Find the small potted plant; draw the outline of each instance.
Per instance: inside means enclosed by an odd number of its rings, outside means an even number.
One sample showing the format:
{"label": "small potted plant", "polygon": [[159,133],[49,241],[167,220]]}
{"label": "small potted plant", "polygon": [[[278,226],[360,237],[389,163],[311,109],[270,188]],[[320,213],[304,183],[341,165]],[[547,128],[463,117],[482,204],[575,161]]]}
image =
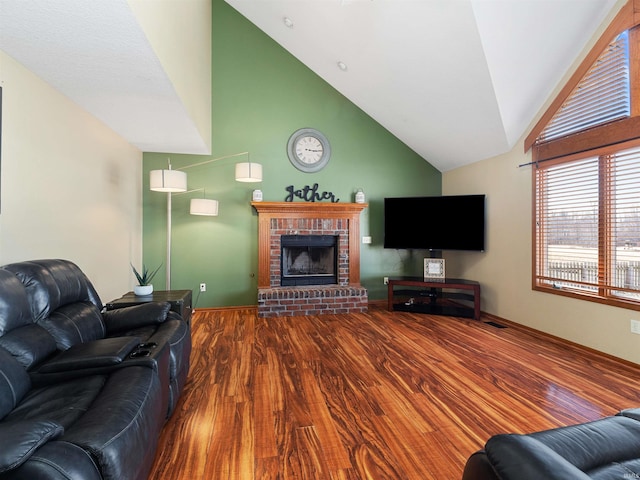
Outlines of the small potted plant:
{"label": "small potted plant", "polygon": [[134,294],[137,296],[144,296],[152,294],[153,290],[153,285],[150,283],[159,270],[161,265],[151,272],[143,265],[141,274],[131,263],[132,270],[138,282],[138,285],[134,286]]}

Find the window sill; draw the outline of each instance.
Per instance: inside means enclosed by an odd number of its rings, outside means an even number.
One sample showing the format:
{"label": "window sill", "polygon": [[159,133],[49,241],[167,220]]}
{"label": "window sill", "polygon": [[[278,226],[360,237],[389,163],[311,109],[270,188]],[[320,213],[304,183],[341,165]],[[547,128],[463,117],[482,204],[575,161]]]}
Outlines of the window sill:
{"label": "window sill", "polygon": [[544,285],[535,285],[531,288],[535,291],[563,296],[580,300],[588,301],[626,309],[640,311],[640,302],[637,302],[623,299],[608,297],[604,297],[568,289],[551,287]]}

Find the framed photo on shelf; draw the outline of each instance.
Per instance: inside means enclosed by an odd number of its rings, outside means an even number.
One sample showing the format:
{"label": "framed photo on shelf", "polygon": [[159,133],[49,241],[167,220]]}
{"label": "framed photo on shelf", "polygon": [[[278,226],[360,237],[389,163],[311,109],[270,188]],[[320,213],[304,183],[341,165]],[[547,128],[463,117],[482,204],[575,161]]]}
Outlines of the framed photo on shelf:
{"label": "framed photo on shelf", "polygon": [[445,279],[445,259],[428,258],[424,258],[424,279]]}

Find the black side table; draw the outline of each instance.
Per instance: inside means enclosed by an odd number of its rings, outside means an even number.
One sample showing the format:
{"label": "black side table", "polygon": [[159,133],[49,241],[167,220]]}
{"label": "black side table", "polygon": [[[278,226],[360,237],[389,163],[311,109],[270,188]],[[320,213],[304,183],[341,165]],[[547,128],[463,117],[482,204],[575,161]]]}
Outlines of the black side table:
{"label": "black side table", "polygon": [[171,310],[177,313],[190,325],[192,313],[192,290],[169,290],[167,291],[154,291],[151,295],[143,296],[137,296],[131,291],[124,294],[121,298],[110,301],[106,305],[106,309],[110,310],[152,302],[168,302],[171,306]]}

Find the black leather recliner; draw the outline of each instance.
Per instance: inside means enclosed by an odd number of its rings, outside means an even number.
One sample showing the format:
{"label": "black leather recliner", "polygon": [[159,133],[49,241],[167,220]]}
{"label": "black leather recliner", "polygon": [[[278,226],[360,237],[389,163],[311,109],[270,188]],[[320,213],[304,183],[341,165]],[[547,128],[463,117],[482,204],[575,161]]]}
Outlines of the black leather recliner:
{"label": "black leather recliner", "polygon": [[621,412],[617,415],[585,423],[552,429],[528,434],[502,434],[491,437],[487,442],[484,449],[471,455],[467,461],[463,474],[462,480],[616,480],[640,478],[640,409],[629,409]]}
{"label": "black leather recliner", "polygon": [[188,370],[191,342],[188,326],[178,315],[172,315],[166,302],[124,309],[112,315],[102,313],[99,300],[90,283],[77,266],[61,259],[17,263],[0,268],[0,479],[48,479],[83,480],[104,479],[145,480],[153,464],[160,432],[179,394]]}
{"label": "black leather recliner", "polygon": [[170,362],[168,418],[172,413],[178,398],[185,384],[190,365],[191,342],[189,325],[174,312],[170,311],[170,304],[151,303],[107,311],[91,282],[77,265],[67,260],[55,259],[45,259],[13,263],[1,267],[16,275],[26,288],[27,296],[34,320],[37,324],[42,326],[55,338],[58,349],[63,350],[78,344],[111,337],[137,337],[141,343],[169,345]]}

